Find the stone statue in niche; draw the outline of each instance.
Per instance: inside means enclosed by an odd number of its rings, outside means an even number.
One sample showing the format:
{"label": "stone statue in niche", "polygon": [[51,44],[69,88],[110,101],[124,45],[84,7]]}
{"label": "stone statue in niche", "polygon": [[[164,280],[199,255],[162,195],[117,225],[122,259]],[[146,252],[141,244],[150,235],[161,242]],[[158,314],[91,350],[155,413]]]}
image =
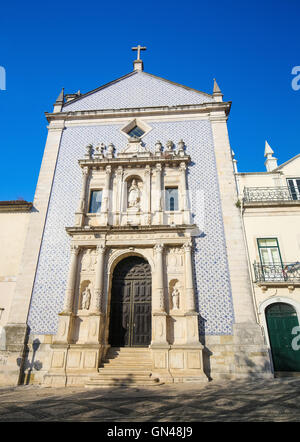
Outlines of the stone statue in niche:
{"label": "stone statue in niche", "polygon": [[91,298],[91,292],[89,288],[90,287],[86,287],[84,291],[83,290],[82,295],[81,308],[84,310],[89,310]]}
{"label": "stone statue in niche", "polygon": [[135,179],[133,179],[131,185],[129,189],[128,196],[128,205],[131,209],[131,207],[135,208],[139,208],[140,204],[140,190],[137,184]]}
{"label": "stone statue in niche", "polygon": [[172,303],[174,311],[175,310],[179,310],[180,298],[180,294],[179,290],[175,287],[174,288],[171,295],[172,299]]}

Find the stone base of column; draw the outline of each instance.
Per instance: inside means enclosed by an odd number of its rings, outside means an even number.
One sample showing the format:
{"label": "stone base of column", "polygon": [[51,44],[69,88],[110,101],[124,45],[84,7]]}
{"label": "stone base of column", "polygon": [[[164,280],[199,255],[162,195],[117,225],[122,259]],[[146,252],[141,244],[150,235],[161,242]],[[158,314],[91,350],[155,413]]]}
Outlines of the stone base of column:
{"label": "stone base of column", "polygon": [[88,334],[86,343],[87,345],[92,344],[100,344],[101,340],[103,339],[104,331],[104,320],[105,316],[103,313],[95,312],[91,312],[89,315],[89,321]]}
{"label": "stone base of column", "polygon": [[193,346],[191,345],[169,345],[167,346],[151,345],[153,363],[152,370],[152,376],[159,378],[161,382],[172,383],[188,382],[199,383],[208,382],[208,377],[204,374],[203,365],[202,346],[199,342],[198,345]]}
{"label": "stone base of column", "polygon": [[72,313],[67,312],[66,312],[59,313],[58,331],[54,338],[53,343],[56,344],[67,344],[71,342],[72,338],[72,333],[74,326],[75,315]]}
{"label": "stone base of column", "polygon": [[164,312],[154,312],[152,315],[152,338],[151,347],[159,345],[159,346],[164,345],[168,346],[169,345],[167,341],[167,314]]}
{"label": "stone base of column", "polygon": [[76,212],[75,215],[75,226],[80,226],[80,227],[84,226],[85,218],[84,213],[80,212]]}
{"label": "stone base of column", "polygon": [[51,346],[52,350],[50,369],[44,377],[44,385],[57,387],[62,386],[69,386],[74,385],[83,387],[91,376],[98,374],[99,363],[102,357],[103,346],[99,344],[71,344],[67,345],[61,344],[54,344]]}

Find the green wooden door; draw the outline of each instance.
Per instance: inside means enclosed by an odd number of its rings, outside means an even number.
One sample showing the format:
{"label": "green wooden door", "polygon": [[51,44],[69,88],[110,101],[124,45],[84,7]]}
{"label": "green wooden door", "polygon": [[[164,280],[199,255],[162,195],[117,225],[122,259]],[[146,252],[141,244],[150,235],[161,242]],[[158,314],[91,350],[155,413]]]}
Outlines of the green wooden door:
{"label": "green wooden door", "polygon": [[276,303],[269,306],[266,310],[266,317],[269,336],[272,354],[274,369],[276,371],[300,371],[300,349],[295,351],[292,347],[292,341],[295,336],[292,333],[293,328],[299,325],[297,314],[294,308],[290,304],[282,303]]}

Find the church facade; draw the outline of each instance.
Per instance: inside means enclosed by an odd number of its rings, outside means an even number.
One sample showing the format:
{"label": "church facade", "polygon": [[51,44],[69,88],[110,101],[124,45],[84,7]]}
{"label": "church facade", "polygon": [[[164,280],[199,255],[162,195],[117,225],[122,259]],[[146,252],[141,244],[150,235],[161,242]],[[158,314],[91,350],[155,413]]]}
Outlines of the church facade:
{"label": "church facade", "polygon": [[231,103],[223,101],[223,96],[216,82],[212,94],[203,93],[144,72],[139,55],[132,72],[87,94],[59,94],[52,113],[47,113],[48,135],[23,251],[22,259],[3,333],[1,352],[1,384],[14,384],[21,381],[54,385],[78,385],[95,386],[135,382],[206,382],[210,379],[272,376],[269,350],[258,320],[249,267],[243,222],[239,207],[233,158],[227,131],[227,121]]}

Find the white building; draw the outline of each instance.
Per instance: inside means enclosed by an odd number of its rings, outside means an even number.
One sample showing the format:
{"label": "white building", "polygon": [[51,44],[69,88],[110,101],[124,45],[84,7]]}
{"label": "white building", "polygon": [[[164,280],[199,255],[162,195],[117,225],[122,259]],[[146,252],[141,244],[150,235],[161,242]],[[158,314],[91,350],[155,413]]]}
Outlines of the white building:
{"label": "white building", "polygon": [[300,305],[300,154],[279,166],[273,156],[274,152],[266,141],[265,149],[266,165],[266,172],[252,173],[236,173],[248,253],[248,260],[253,282],[253,288],[258,320],[263,328],[266,341],[269,347],[273,369],[276,373],[296,371],[300,371],[300,351],[298,345]]}

